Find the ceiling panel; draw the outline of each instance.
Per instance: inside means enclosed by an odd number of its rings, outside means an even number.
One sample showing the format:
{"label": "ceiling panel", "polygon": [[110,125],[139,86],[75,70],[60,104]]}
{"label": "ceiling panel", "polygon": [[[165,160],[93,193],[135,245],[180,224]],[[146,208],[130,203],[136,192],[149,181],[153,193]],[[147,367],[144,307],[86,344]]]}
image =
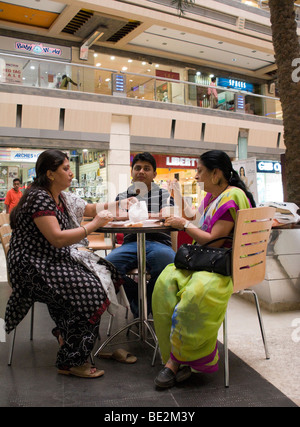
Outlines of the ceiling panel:
{"label": "ceiling panel", "polygon": [[[128,51],[128,57],[131,51],[143,55],[150,55],[164,58],[168,56],[173,59],[198,65],[207,65],[212,68],[216,68],[254,75],[257,70],[270,70],[270,65],[274,67],[275,60],[272,54],[272,45],[271,40],[263,36],[260,48],[260,40],[261,34],[257,33],[257,37],[247,36],[247,30],[243,34],[244,39],[249,41],[248,46],[255,46],[252,50],[240,41],[238,31],[236,35],[236,42],[232,39],[226,38],[218,40],[207,32],[204,36],[197,34],[194,26],[193,33],[189,30],[188,21],[182,21],[182,30],[163,26],[162,20],[160,24],[143,11],[139,17],[142,22],[137,22],[138,26],[123,34],[118,38],[110,38],[102,36],[95,44],[100,50],[102,46]],[[100,23],[107,33],[114,22],[127,24],[132,18],[129,7],[126,17],[123,11],[117,17],[117,10],[109,15],[101,12],[108,10],[104,1],[93,2],[75,1],[58,2],[47,0],[9,0],[0,2],[0,33],[5,36],[5,31],[10,30],[24,33],[24,38],[30,39],[30,33],[37,35],[47,36],[57,39],[58,45],[60,40],[69,40],[82,43],[91,30]],[[86,26],[78,31],[65,31],[84,6],[90,8],[93,3],[95,11],[89,9],[90,15]],[[268,76],[261,71],[256,73],[260,78]],[[103,63],[101,59],[101,66],[109,68],[110,64]],[[91,18],[97,21],[93,28]],[[222,12],[222,6],[220,2],[218,11]],[[118,34],[118,26],[112,33]],[[224,34],[228,31],[225,23]],[[110,19],[106,21],[108,15]]]}
{"label": "ceiling panel", "polygon": [[233,66],[245,68],[251,70],[256,70],[267,66],[274,63],[274,56],[258,50],[253,50],[244,47],[189,33],[158,26],[153,26],[135,38],[130,43],[130,45],[144,47],[161,51],[170,52],[176,54],[181,53],[182,55],[189,56],[198,60],[211,61],[221,64],[229,64]]}
{"label": "ceiling panel", "polygon": [[12,4],[8,4],[5,2],[0,2],[0,19],[4,21],[29,25],[44,28],[49,28],[59,15],[59,13],[45,11],[16,5]]}

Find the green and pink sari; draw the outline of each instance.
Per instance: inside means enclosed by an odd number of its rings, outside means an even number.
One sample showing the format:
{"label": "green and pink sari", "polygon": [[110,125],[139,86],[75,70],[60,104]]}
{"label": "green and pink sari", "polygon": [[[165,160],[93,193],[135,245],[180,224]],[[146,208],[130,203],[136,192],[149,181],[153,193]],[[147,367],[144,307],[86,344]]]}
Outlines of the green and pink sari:
{"label": "green and pink sari", "polygon": [[[155,329],[162,357],[164,364],[171,358],[181,364],[188,365],[196,371],[201,372],[215,372],[218,368],[217,334],[225,315],[229,299],[232,293],[233,287],[231,276],[225,276],[208,272],[193,272],[177,269],[174,264],[169,264],[158,277],[153,293],[152,306]],[[210,196],[209,192],[204,199],[200,208],[203,212],[200,222],[200,229],[210,232],[216,222],[221,219],[235,222],[238,209],[246,209],[251,207],[250,203],[243,191],[235,187],[231,187],[225,191],[213,201],[209,203]]]}

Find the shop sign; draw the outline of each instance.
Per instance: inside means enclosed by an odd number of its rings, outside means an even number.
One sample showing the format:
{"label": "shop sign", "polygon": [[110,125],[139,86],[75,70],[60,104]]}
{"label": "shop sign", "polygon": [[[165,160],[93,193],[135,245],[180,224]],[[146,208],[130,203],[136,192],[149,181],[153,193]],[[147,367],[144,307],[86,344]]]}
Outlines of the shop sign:
{"label": "shop sign", "polygon": [[254,87],[253,84],[246,82],[234,79],[224,78],[219,77],[218,80],[218,86],[227,87],[225,88],[230,88],[238,90],[243,90],[248,92],[252,92],[254,91]]}
{"label": "shop sign", "polygon": [[196,169],[197,167],[198,158],[180,157],[176,157],[166,156],[166,167],[171,167],[176,168],[180,167],[185,168],[191,168]]}
{"label": "shop sign", "polygon": [[180,78],[180,74],[178,73],[168,71],[160,70],[156,70],[156,76],[159,77],[170,79],[177,80],[181,79]]}
{"label": "shop sign", "polygon": [[49,55],[57,57],[62,55],[62,51],[61,49],[56,47],[46,46],[41,43],[38,44],[34,43],[30,43],[19,41],[18,40],[15,44],[15,49],[18,51],[24,51],[28,53],[31,53],[39,55]]}
{"label": "shop sign", "polygon": [[257,172],[262,173],[281,173],[281,163],[277,161],[257,161]]}
{"label": "shop sign", "polygon": [[9,83],[21,83],[22,81],[22,70],[19,64],[6,63],[5,67],[4,68],[4,75],[3,77],[4,81],[8,82]]}
{"label": "shop sign", "polygon": [[[169,168],[182,169],[197,169],[199,158],[199,157],[174,156],[170,156],[161,154],[152,154],[155,159],[157,168],[166,168],[171,169]],[[137,153],[131,153],[130,158],[131,164],[133,159]]]}
{"label": "shop sign", "polygon": [[8,162],[14,161],[16,162],[20,162],[35,163],[38,157],[41,153],[43,150],[42,151],[38,150],[16,150],[2,149],[0,152],[0,161],[3,162],[7,161]]}

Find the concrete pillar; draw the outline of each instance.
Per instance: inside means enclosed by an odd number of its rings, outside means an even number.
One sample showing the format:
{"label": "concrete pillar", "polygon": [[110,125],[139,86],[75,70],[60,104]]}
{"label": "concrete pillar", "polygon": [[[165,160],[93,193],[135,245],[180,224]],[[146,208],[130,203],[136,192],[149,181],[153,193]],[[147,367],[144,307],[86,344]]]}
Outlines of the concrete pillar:
{"label": "concrete pillar", "polygon": [[131,173],[130,164],[130,116],[113,115],[112,118],[110,138],[110,148],[108,154],[108,201],[113,201],[119,192],[122,192],[126,190],[130,184]]}

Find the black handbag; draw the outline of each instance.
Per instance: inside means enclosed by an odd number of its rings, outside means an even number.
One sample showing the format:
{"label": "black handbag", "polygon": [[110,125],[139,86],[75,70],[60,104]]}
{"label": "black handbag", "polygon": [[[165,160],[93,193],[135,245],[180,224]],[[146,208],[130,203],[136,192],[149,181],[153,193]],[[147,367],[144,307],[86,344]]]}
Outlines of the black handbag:
{"label": "black handbag", "polygon": [[230,235],[212,240],[204,245],[194,244],[182,244],[176,253],[174,263],[176,268],[194,271],[205,271],[217,273],[226,276],[231,276],[231,262],[232,248],[222,248],[210,247],[209,245],[219,240],[229,239],[234,240]]}

